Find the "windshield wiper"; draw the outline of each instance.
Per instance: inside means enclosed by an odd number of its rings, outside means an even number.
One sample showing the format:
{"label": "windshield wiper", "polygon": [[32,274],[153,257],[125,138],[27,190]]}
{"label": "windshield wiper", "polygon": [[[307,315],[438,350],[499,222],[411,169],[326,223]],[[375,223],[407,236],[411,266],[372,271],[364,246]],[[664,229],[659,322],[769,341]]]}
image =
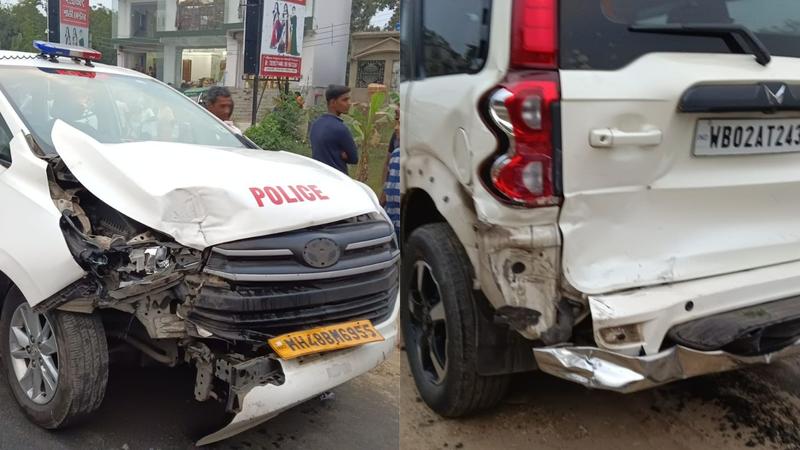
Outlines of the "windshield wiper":
{"label": "windshield wiper", "polygon": [[[755,55],[757,63],[766,66],[771,60],[771,55],[766,47],[750,29],[740,24],[672,24],[660,25],[641,24],[629,26],[629,31],[636,32],[681,35],[704,36],[722,38],[733,53],[747,53]],[[745,51],[740,42],[736,40],[736,36],[740,37],[743,42],[749,47],[749,52]]]}

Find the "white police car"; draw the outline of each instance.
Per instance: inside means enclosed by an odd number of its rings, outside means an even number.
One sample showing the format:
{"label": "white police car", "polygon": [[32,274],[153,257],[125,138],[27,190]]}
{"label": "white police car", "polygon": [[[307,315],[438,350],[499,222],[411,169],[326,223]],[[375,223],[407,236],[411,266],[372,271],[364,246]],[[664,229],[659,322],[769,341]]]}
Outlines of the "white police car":
{"label": "white police car", "polygon": [[106,389],[110,346],[121,347],[168,366],[187,363],[197,366],[196,400],[216,399],[237,415],[229,425],[199,442],[213,442],[257,424],[291,406],[342,383],[374,367],[392,351],[396,337],[398,250],[390,224],[368,188],[315,161],[288,153],[264,151],[171,87],[134,71],[98,64],[99,52],[36,41],[39,54],[0,52],[0,300],[0,341],[4,368],[14,396],[32,421],[45,428],[60,428],[98,409]]}

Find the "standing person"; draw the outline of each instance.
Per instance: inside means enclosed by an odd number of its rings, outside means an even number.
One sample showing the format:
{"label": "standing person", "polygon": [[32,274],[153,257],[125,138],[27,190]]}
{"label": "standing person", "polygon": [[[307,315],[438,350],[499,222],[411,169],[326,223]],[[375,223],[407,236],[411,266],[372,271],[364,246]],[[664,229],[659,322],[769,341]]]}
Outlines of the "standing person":
{"label": "standing person", "polygon": [[395,129],[389,142],[390,150],[384,167],[382,184],[383,188],[380,198],[380,204],[382,205],[392,221],[396,234],[399,240],[400,224],[400,136],[399,132],[400,118],[400,113],[398,108],[395,114]]}
{"label": "standing person", "polygon": [[284,8],[283,13],[281,16],[281,25],[282,33],[280,39],[278,47],[278,51],[280,54],[284,54],[287,52],[288,42],[288,36],[290,32],[289,27],[289,22],[288,5],[284,3]]}
{"label": "standing person", "polygon": [[389,142],[388,153],[390,154],[396,149],[400,147],[399,140],[399,134],[400,112],[399,108],[395,110],[395,126]]}
{"label": "standing person", "polygon": [[328,112],[317,119],[312,126],[309,134],[311,142],[313,159],[324,163],[346,174],[348,165],[358,164],[358,151],[350,131],[339,116],[348,112],[350,108],[350,88],[337,85],[330,85],[326,91],[325,95],[327,103]]}
{"label": "standing person", "polygon": [[230,91],[226,87],[218,86],[213,86],[205,92],[204,101],[204,105],[207,110],[224,122],[234,131],[240,134],[242,133],[231,120],[234,106]]}
{"label": "standing person", "polygon": [[401,151],[399,146],[392,151],[387,160],[384,175],[383,191],[380,198],[382,206],[392,221],[398,240],[400,239],[400,156]]}
{"label": "standing person", "polygon": [[289,53],[294,56],[299,56],[297,35],[298,19],[296,13],[296,8],[297,7],[293,6],[291,15],[290,24],[291,34],[290,45],[290,49]]}
{"label": "standing person", "polygon": [[270,49],[276,49],[280,40],[281,29],[280,22],[280,11],[279,4],[276,2],[274,6],[272,14],[273,18],[272,27],[273,27],[270,44]]}

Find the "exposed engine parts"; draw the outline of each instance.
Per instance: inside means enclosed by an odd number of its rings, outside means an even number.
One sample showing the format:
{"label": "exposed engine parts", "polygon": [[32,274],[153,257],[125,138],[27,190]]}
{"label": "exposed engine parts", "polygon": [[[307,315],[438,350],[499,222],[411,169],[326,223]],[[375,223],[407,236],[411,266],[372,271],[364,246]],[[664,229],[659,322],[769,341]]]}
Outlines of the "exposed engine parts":
{"label": "exposed engine parts", "polygon": [[[87,275],[35,306],[37,313],[57,309],[102,316],[108,339],[119,349],[132,351],[139,360],[172,366],[184,362],[196,366],[195,398],[200,401],[214,399],[224,404],[229,412],[241,412],[244,397],[256,386],[282,386],[285,376],[281,363],[267,343],[270,338],[293,330],[352,320],[385,321],[396,307],[399,248],[390,224],[377,215],[363,215],[325,225],[216,245],[203,251],[190,248],[110,207],[82,186],[57,157],[50,160],[48,173],[51,196],[61,214],[60,227],[71,255]],[[317,257],[321,250],[329,257],[323,265]],[[326,247],[320,250],[314,244],[324,243]],[[311,259],[309,249],[317,249]]]}

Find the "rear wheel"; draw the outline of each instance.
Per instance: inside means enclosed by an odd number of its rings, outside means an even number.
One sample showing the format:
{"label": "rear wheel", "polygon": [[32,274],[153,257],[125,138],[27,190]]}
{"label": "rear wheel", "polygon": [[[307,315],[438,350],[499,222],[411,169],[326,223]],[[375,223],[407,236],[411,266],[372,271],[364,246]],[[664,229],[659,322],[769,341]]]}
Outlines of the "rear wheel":
{"label": "rear wheel", "polygon": [[424,225],[414,231],[406,242],[403,260],[401,322],[410,368],[420,395],[429,407],[441,415],[448,417],[462,416],[496,405],[506,394],[510,376],[482,376],[477,373],[477,310],[469,267],[470,263],[460,243],[450,227],[443,223]]}
{"label": "rear wheel", "polygon": [[33,311],[17,288],[11,288],[4,303],[0,320],[0,346],[9,386],[19,405],[31,421],[44,428],[54,429],[63,427],[83,418],[100,406],[104,395],[108,376],[108,352],[103,326],[98,316],[55,311],[40,314]]}

